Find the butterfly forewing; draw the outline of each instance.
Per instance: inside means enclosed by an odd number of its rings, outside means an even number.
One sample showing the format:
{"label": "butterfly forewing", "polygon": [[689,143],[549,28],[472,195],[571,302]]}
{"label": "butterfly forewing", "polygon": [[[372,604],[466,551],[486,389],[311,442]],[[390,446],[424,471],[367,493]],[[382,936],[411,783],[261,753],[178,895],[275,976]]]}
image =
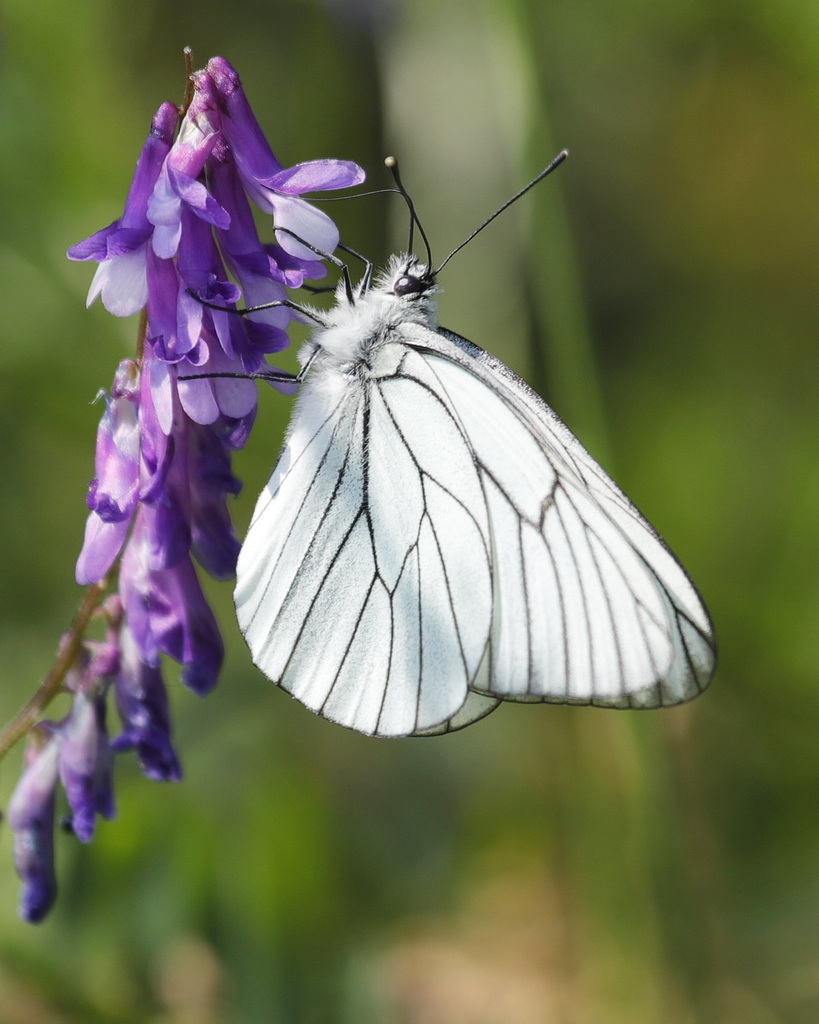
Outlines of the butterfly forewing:
{"label": "butterfly forewing", "polygon": [[488,520],[478,470],[458,422],[422,356],[400,346],[384,346],[369,378],[346,385],[342,402],[320,373],[306,385],[278,466],[259,502],[238,566],[236,599],[239,621],[258,667],[313,710],[364,733],[390,736],[448,730],[457,716],[458,727],[485,715],[497,702],[491,697],[466,698],[487,651],[492,605]]}
{"label": "butterfly forewing", "polygon": [[301,402],[280,462],[260,499],[239,558],[235,598],[239,623],[259,668],[277,682],[304,630],[306,619],[335,562],[361,508],[363,497],[363,476],[360,456],[362,423],[360,411],[350,407],[349,399],[323,416],[317,426],[312,416],[302,417],[302,409],[312,413],[314,406]]}

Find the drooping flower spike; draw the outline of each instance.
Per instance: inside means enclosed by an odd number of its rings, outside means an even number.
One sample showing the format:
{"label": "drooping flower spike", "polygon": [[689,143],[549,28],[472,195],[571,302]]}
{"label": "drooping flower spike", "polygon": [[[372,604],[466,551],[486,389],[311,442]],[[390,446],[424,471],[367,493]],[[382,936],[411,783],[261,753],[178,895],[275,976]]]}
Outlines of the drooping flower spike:
{"label": "drooping flower spike", "polygon": [[[81,644],[63,685],[74,696],[71,710],[61,722],[39,724],[27,748],[26,767],[9,806],[9,822],[15,834],[15,863],[24,884],[19,913],[28,921],[41,921],[56,898],[53,840],[56,786],[61,781],[67,799],[71,829],[83,842],[92,839],[97,816],[113,817],[113,754],[134,749],[142,772],[151,779],[174,782],[181,777],[163,678],[163,656],[182,665],[181,681],[201,696],[216,684],[224,653],[218,626],[200,585],[197,566],[218,580],[233,576],[239,545],[231,525],[227,500],[242,488],[231,467],[231,454],[245,444],[256,416],[256,389],[251,381],[232,378],[183,380],[194,373],[256,373],[266,365],[265,356],[286,347],[290,310],[283,305],[240,317],[225,311],[242,299],[246,306],[282,302],[290,289],[327,273],[313,250],[333,252],[339,236],[332,220],[301,197],[308,192],[357,186],[365,176],[355,163],[324,159],[284,168],[276,158],[251,110],[236,71],[220,56],[192,76],[193,96],[185,113],[165,102],[155,115],[120,219],[68,250],[68,258],[98,263],[87,301],[100,297],[107,311],[121,317],[144,311],[136,359],[124,359],[117,369],[98,429],[94,476],[87,495],[89,514],[76,572],[77,582],[101,587],[107,577],[116,576],[116,592],[105,603],[106,640]],[[271,215],[279,244],[264,244],[258,236],[249,200]],[[112,693],[122,730],[109,741],[107,703]]]}

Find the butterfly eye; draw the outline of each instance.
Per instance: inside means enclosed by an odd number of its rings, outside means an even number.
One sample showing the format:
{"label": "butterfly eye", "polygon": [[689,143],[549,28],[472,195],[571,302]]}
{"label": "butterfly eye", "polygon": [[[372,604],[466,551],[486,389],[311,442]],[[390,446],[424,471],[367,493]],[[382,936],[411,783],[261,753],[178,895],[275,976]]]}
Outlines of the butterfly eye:
{"label": "butterfly eye", "polygon": [[424,283],[420,278],[405,274],[396,281],[393,287],[393,291],[396,296],[402,296],[420,292],[424,288]]}

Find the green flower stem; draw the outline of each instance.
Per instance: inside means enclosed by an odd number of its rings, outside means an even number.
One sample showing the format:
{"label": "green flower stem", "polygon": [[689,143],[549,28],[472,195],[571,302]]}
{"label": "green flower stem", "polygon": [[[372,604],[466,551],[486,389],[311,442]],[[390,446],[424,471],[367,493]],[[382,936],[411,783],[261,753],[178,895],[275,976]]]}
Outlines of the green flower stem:
{"label": "green flower stem", "polygon": [[50,702],[60,691],[67,672],[78,656],[89,623],[105,594],[107,587],[107,578],[89,587],[80,605],[55,663],[35,693],[17,714],[0,733],[0,759],[34,726]]}

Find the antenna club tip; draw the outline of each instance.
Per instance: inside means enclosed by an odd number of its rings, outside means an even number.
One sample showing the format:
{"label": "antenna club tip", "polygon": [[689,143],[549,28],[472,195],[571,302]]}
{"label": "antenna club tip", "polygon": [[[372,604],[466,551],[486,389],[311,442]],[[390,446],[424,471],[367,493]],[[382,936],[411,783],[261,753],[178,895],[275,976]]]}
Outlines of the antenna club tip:
{"label": "antenna club tip", "polygon": [[385,166],[391,169],[397,166],[397,159],[393,156],[387,156],[384,161]]}

